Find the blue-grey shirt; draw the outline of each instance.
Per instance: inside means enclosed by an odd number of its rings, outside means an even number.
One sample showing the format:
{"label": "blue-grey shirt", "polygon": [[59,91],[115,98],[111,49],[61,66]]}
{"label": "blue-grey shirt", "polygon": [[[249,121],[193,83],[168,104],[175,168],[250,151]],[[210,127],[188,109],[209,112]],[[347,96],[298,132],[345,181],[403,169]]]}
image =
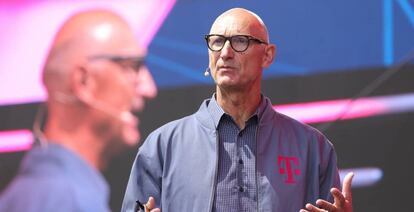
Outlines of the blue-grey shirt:
{"label": "blue-grey shirt", "polygon": [[109,191],[107,183],[100,172],[90,166],[76,154],[59,145],[50,143],[45,147],[35,146],[24,158],[18,174],[15,178],[0,196],[0,211],[15,212],[75,212],[105,212],[110,211],[108,203],[109,197]]}
{"label": "blue-grey shirt", "polygon": [[230,115],[226,114],[218,104],[213,95],[208,106],[208,110],[212,117],[218,133],[219,150],[218,175],[217,183],[215,191],[214,208],[213,210],[217,212],[242,211],[255,211],[257,207],[257,194],[256,171],[256,135],[258,124],[258,120],[267,105],[262,97],[258,108],[255,112],[246,122],[244,129],[240,129]]}

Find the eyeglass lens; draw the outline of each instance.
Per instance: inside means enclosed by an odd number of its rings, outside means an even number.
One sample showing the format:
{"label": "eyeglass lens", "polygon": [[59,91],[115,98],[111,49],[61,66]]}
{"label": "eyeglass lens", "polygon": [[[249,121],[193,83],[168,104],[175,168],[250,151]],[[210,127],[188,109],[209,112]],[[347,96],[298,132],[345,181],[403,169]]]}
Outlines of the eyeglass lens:
{"label": "eyeglass lens", "polygon": [[244,51],[248,48],[249,44],[249,39],[247,36],[241,35],[236,35],[228,38],[224,36],[218,35],[212,35],[208,37],[208,44],[211,50],[216,51],[220,51],[224,46],[226,41],[229,40],[231,46],[235,51],[240,52]]}

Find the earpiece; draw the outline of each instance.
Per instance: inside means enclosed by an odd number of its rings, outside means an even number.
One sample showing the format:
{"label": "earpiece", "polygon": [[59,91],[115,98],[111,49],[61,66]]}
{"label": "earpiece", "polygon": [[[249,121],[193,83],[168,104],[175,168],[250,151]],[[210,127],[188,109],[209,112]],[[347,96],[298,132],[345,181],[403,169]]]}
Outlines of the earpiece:
{"label": "earpiece", "polygon": [[204,73],[205,78],[206,77],[210,75],[210,68],[209,67],[207,68],[206,69]]}

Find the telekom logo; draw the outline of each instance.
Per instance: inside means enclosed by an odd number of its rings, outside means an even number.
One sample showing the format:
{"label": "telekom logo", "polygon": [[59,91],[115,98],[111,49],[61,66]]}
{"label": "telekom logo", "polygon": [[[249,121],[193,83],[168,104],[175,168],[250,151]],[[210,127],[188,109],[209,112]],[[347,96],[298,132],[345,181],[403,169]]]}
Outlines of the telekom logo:
{"label": "telekom logo", "polygon": [[296,182],[294,178],[294,175],[300,176],[299,163],[298,158],[296,157],[280,156],[279,154],[278,159],[279,173],[283,175],[286,174],[287,174],[287,180],[285,180],[285,183],[292,184]]}

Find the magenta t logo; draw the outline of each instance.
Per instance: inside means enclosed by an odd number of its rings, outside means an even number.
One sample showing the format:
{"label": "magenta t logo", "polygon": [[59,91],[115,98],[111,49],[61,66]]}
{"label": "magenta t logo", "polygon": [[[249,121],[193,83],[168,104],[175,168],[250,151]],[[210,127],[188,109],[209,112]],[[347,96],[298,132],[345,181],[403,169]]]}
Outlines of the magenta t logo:
{"label": "magenta t logo", "polygon": [[292,184],[296,182],[293,175],[300,175],[299,164],[298,158],[296,157],[280,156],[279,154],[278,159],[279,173],[283,175],[286,174],[287,174],[287,180],[285,180],[285,183]]}

